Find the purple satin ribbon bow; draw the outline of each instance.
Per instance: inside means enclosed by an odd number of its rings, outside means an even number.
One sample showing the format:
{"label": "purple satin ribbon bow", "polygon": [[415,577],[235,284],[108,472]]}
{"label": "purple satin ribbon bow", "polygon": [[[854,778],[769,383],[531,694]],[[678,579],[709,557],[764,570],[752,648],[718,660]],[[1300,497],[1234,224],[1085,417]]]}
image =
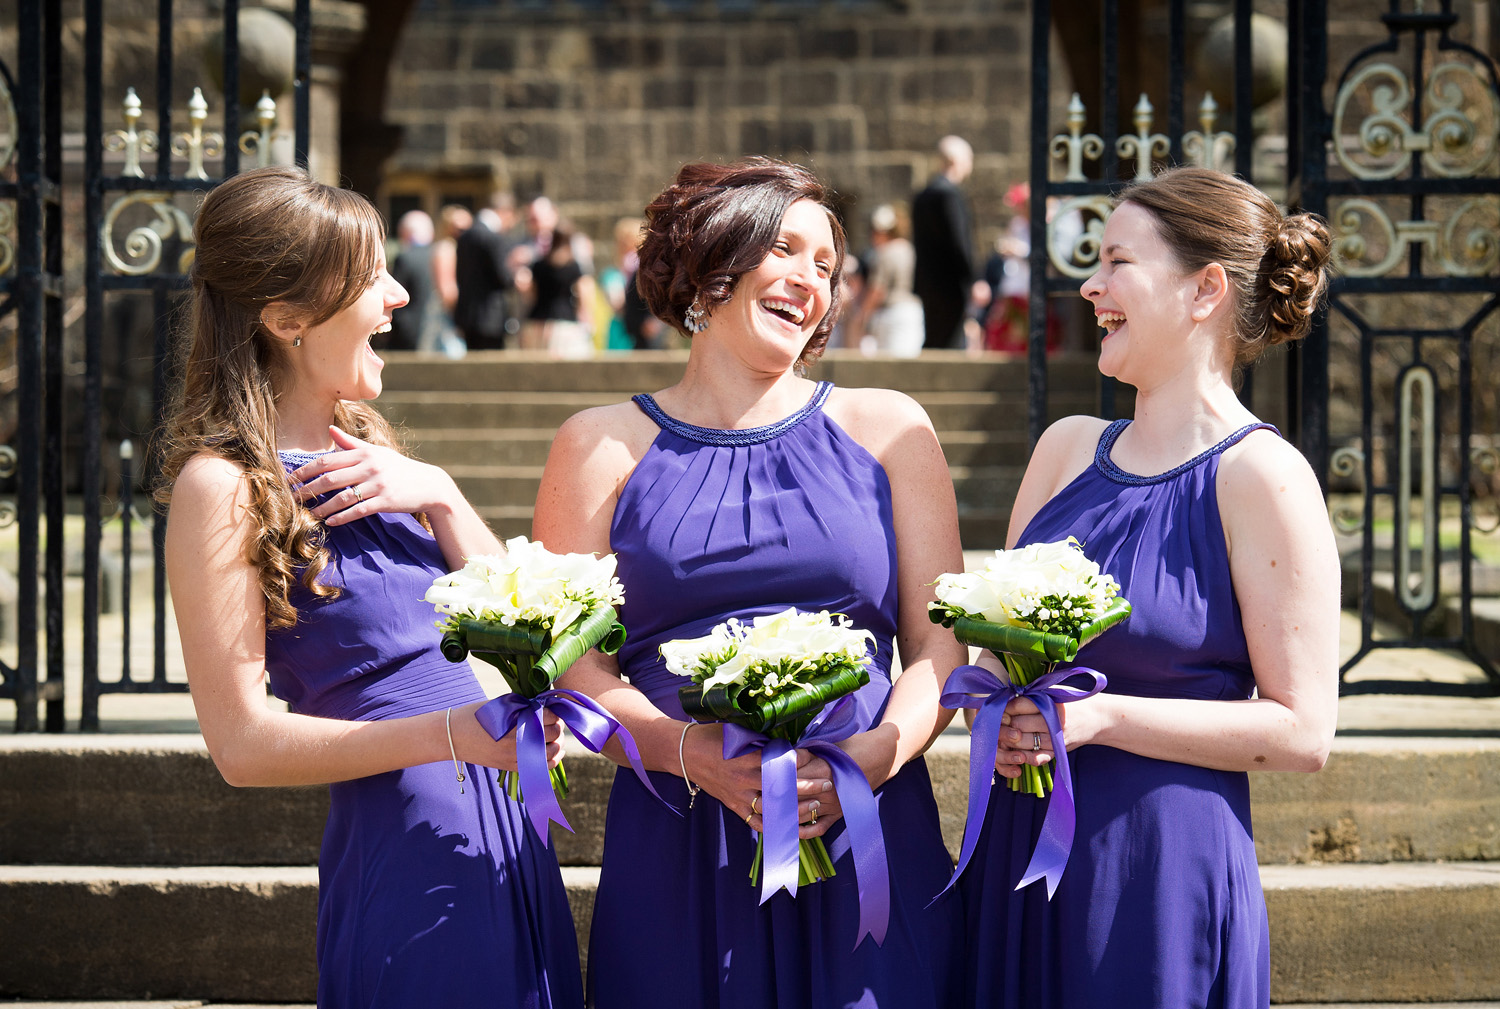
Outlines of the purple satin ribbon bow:
{"label": "purple satin ribbon bow", "polygon": [[[1017,890],[1045,877],[1049,901],[1055,892],[1069,858],[1076,827],[1076,813],[1065,741],[1057,714],[1057,703],[1087,698],[1106,688],[1107,677],[1092,668],[1080,667],[1053,670],[1020,687],[979,666],[967,665],[953,669],[939,701],[947,708],[978,708],[972,727],[968,814],[960,860],[943,894],[953,887],[971,858],[984,822],[994,779],[994,763],[1005,709],[1012,697],[1027,697],[1035,704],[1047,724],[1055,750],[1053,786],[1037,843]],[[1093,678],[1090,690],[1066,686],[1063,681],[1077,675]]]}
{"label": "purple satin ribbon bow", "polygon": [[553,790],[547,765],[546,746],[541,714],[544,708],[553,711],[584,747],[596,753],[600,752],[611,736],[617,735],[631,766],[648,791],[660,800],[645,771],[633,738],[626,729],[592,698],[567,689],[548,689],[529,699],[513,692],[493,698],[476,711],[475,717],[490,735],[497,741],[513,729],[516,733],[517,764],[526,811],[545,847],[549,843],[547,821],[554,821],[572,832]]}
{"label": "purple satin ribbon bow", "polygon": [[723,727],[723,756],[727,760],[761,749],[762,816],[765,829],[762,868],[762,905],[782,886],[794,897],[798,890],[799,856],[796,748],[803,748],[824,759],[829,765],[843,814],[855,868],[860,910],[859,928],[854,949],[870,934],[878,945],[883,944],[889,922],[890,888],[883,833],[873,793],[861,767],[835,743],[854,734],[856,712],[853,696],[845,695],[826,708],[794,744],[728,722]]}

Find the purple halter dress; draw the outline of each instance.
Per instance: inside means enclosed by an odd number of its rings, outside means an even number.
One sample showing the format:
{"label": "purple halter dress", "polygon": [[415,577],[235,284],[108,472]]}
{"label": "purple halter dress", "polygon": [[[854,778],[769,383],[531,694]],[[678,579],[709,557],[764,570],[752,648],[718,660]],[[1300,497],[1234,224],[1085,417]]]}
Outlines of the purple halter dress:
{"label": "purple halter dress", "polygon": [[[575,931],[555,855],[540,844],[519,806],[506,796],[493,769],[465,764],[462,794],[451,762],[443,761],[332,784],[330,812],[321,847],[317,948],[320,1009],[410,1009],[415,1006],[479,1009],[507,1006],[576,1009],[583,1001]],[[434,539],[411,515],[381,513],[326,530],[331,559],[322,581],[344,589],[337,599],[317,599],[298,584],[291,596],[300,618],[293,628],[268,632],[266,666],[273,691],[299,713],[344,720],[377,720],[420,714],[485,698],[468,664],[451,664],[440,654],[432,607],[421,599],[433,578],[449,570]],[[288,471],[313,459],[309,454],[281,452]]]}
{"label": "purple halter dress", "polygon": [[[995,787],[980,843],[961,883],[969,927],[967,1005],[988,1009],[1095,1009],[1099,1007],[1254,1009],[1269,1004],[1268,930],[1251,828],[1248,775],[1144,757],[1104,745],[1085,745],[1069,753],[1077,805],[1077,832],[1064,876],[1050,903],[1042,882],[1014,891],[1033,850],[1048,802]],[[1229,565],[1214,483],[1222,452],[1265,424],[1243,427],[1200,456],[1160,476],[1137,477],[1114,466],[1109,452],[1129,421],[1120,420],[1105,430],[1093,465],[1042,507],[1019,539],[1020,544],[1078,538],[1088,556],[1120,582],[1132,616],[1080,651],[1076,664],[1105,672],[1110,692],[1152,698],[1247,699],[1255,687]]]}
{"label": "purple halter dress", "polygon": [[[953,893],[928,907],[951,873],[925,763],[916,759],[875,792],[890,864],[891,918],[883,948],[868,939],[853,951],[858,919],[856,877],[842,820],[824,836],[838,875],[759,905],[760,889],[747,878],[757,839],[741,818],[704,792],[689,811],[686,787],[678,775],[653,773],[656,790],[685,817],[666,810],[628,771],[617,775],[608,811],[603,861],[589,951],[589,1005],[602,1009],[656,1009],[667,1004],[709,1009],[945,1009],[959,1003],[962,972],[961,908]],[[677,696],[683,680],[665,670],[657,648],[667,640],[701,635],[732,615],[747,618],[789,607],[845,613],[879,642],[868,685],[856,693],[861,731],[878,722],[887,702],[897,609],[896,553],[889,482],[881,465],[822,412],[831,387],[824,382],[806,406],[778,423],[754,429],[725,431],[695,427],[667,417],[648,395],[634,399],[662,430],[629,479],[614,513],[610,539],[627,596],[621,615],[630,635],[619,657],[623,672],[657,707],[674,718],[685,718]]]}

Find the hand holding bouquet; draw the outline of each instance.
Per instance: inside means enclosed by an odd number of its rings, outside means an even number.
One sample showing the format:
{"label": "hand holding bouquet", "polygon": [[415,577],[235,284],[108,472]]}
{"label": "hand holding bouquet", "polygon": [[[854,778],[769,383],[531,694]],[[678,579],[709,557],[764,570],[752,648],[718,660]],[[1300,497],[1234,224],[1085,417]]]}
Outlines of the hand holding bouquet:
{"label": "hand holding bouquet", "polygon": [[513,692],[491,700],[476,712],[476,717],[496,741],[515,729],[518,769],[502,776],[509,795],[526,803],[534,825],[545,845],[549,819],[571,830],[556,799],[568,795],[565,767],[547,768],[540,713],[543,708],[554,711],[584,745],[596,753],[616,733],[637,774],[651,789],[631,735],[595,701],[574,691],[551,689],[555,680],[592,647],[612,655],[625,641],[625,628],[617,621],[615,606],[623,601],[623,588],[615,575],[614,555],[555,554],[522,536],[506,541],[504,554],[469,557],[461,570],[438,577],[423,597],[447,617],[436,626],[443,632],[442,651],[451,662],[462,661],[470,652],[498,668]]}
{"label": "hand holding bouquet", "polygon": [[[988,649],[1005,664],[1007,683],[978,666],[961,666],[951,674],[940,702],[946,707],[977,707],[971,743],[970,811],[955,881],[968,862],[984,818],[1004,711],[1011,698],[1025,696],[1034,702],[1050,728],[1057,767],[1056,789],[1037,849],[1019,886],[1046,877],[1051,896],[1066,864],[1075,826],[1065,743],[1056,714],[1056,703],[1090,696],[1106,686],[1104,675],[1084,667],[1057,671],[1057,663],[1074,659],[1082,645],[1127,617],[1131,606],[1118,596],[1119,584],[1085,556],[1078,541],[1071,539],[999,551],[977,572],[943,574],[936,582],[937,601],[928,606],[931,619],[952,628],[959,642]],[[1055,789],[1052,768],[1027,765],[1009,787],[1041,797]],[[1086,690],[1064,685],[1063,681],[1074,676],[1092,678],[1092,687]]]}
{"label": "hand holding bouquet", "polygon": [[761,749],[763,833],[749,875],[753,884],[764,870],[761,904],[783,886],[795,897],[797,888],[836,874],[821,837],[798,841],[795,749],[801,747],[829,761],[860,876],[861,915],[856,947],[867,933],[883,943],[889,912],[889,889],[883,838],[871,788],[861,768],[836,743],[855,732],[853,693],[868,682],[870,632],[852,627],[846,616],[788,610],[744,623],[733,618],[701,638],[669,641],[659,648],[669,671],[692,680],[678,690],[685,713],[696,720],[725,722],[723,755],[726,760]]}

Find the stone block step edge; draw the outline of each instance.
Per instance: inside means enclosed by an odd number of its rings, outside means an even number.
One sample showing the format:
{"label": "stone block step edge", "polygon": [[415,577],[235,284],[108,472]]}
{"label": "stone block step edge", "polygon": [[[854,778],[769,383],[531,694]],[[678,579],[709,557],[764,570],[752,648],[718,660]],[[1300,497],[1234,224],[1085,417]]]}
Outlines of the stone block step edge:
{"label": "stone block step edge", "polygon": [[[317,1009],[312,1003],[295,1004],[279,1003],[257,1004],[235,1003],[190,999],[163,1001],[96,1001],[78,1002],[38,1001],[0,1002],[7,1009]],[[1500,1009],[1500,1002],[1487,1001],[1399,1003],[1281,1003],[1272,1001],[1282,1009],[1410,1009],[1416,1005],[1424,1009]]]}
{"label": "stone block step edge", "polygon": [[[0,735],[0,806],[30,809],[29,817],[0,821],[0,860],[17,863],[110,861],[141,865],[312,864],[327,807],[327,789],[232,789],[218,778],[199,735]],[[1250,776],[1258,859],[1262,864],[1351,863],[1500,860],[1500,795],[1492,785],[1500,778],[1500,738],[1470,739],[1354,736],[1336,738],[1330,764],[1319,774],[1262,773]],[[604,758],[578,750],[569,757],[575,788],[566,808],[577,833],[553,832],[560,860],[567,865],[598,865],[605,806],[616,769]],[[967,813],[968,738],[957,732],[940,737],[927,756],[945,837],[955,856]],[[196,822],[187,825],[174,813],[186,803],[198,813]]]}
{"label": "stone block step edge", "polygon": [[[256,1005],[191,999],[160,1001],[106,1001],[69,1002],[44,1001],[0,1002],[7,1009],[317,1009],[312,1003],[298,1004],[277,1003]],[[1424,1009],[1500,1009],[1500,1002],[1466,1002],[1422,1003],[1271,1003],[1283,1009],[1411,1009],[1414,1005]]]}
{"label": "stone block step edge", "polygon": [[[1434,998],[1469,1001],[1500,998],[1500,961],[1492,955],[1491,940],[1500,930],[1500,863],[1427,863],[1418,865],[1273,867],[1262,873],[1271,928],[1272,989],[1278,999],[1325,1004],[1365,997],[1399,1005]],[[79,921],[101,923],[98,900],[108,900],[117,914],[146,905],[159,910],[162,922],[179,920],[169,912],[173,898],[196,899],[200,910],[212,905],[212,889],[241,906],[258,898],[275,904],[280,914],[308,912],[302,938],[282,931],[272,941],[288,944],[282,955],[312,944],[315,868],[245,869],[241,868],[147,869],[132,867],[0,866],[0,904],[22,903],[13,893],[30,888],[32,905],[69,918],[67,924],[17,920],[17,952],[25,952],[25,935],[37,941],[61,927],[76,935]],[[579,935],[586,937],[599,870],[580,866],[561,871]],[[17,976],[20,993],[28,991],[28,979]],[[52,892],[46,900],[36,901],[38,888]],[[240,988],[254,1002],[266,996]],[[299,997],[284,985],[282,999]],[[129,894],[122,907],[113,898]],[[58,994],[54,989],[35,989],[42,994]]]}

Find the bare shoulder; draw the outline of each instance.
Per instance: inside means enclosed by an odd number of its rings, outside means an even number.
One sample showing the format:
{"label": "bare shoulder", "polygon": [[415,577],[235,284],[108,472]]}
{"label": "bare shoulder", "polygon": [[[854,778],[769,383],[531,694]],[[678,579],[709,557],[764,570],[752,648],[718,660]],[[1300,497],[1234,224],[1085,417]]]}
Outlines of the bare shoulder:
{"label": "bare shoulder", "polygon": [[631,469],[654,440],[658,432],[656,425],[632,401],[584,410],[569,418],[559,429],[554,439],[551,456],[559,461],[571,460],[609,468],[622,465]]}
{"label": "bare shoulder", "polygon": [[184,463],[172,488],[171,507],[173,512],[192,511],[199,512],[212,511],[217,508],[247,504],[250,494],[249,485],[244,468],[239,463],[209,453],[199,453]]}
{"label": "bare shoulder", "polygon": [[1297,448],[1272,431],[1263,429],[1251,433],[1225,451],[1221,459],[1216,482],[1220,495],[1221,505],[1255,507],[1255,500],[1264,502],[1268,496],[1292,495],[1297,500],[1310,493],[1321,500],[1321,491],[1310,464]]}
{"label": "bare shoulder", "polygon": [[1089,466],[1094,458],[1100,439],[1111,422],[1096,417],[1085,415],[1073,415],[1060,419],[1049,426],[1042,434],[1032,452],[1028,466],[1028,475],[1032,469],[1050,476],[1053,494]]}
{"label": "bare shoulder", "polygon": [[1215,479],[1220,515],[1232,553],[1236,544],[1268,542],[1265,537],[1305,540],[1309,537],[1331,538],[1322,491],[1311,466],[1299,450],[1269,430],[1254,431],[1224,453]]}
{"label": "bare shoulder", "polygon": [[933,425],[924,408],[908,394],[894,390],[879,388],[836,388],[831,394],[824,411],[856,441],[878,458],[905,436],[918,431],[932,432]]}
{"label": "bare shoulder", "polygon": [[556,434],[543,472],[533,516],[533,537],[555,551],[605,551],[609,549],[609,522],[620,492],[658,434],[658,427],[632,402],[584,410],[568,419]]}
{"label": "bare shoulder", "polygon": [[218,456],[202,453],[191,458],[183,465],[173,486],[165,545],[169,570],[178,578],[184,577],[179,565],[186,564],[194,572],[201,571],[210,557],[241,557],[241,545],[250,539],[255,522],[251,509],[251,487],[246,472],[240,464]]}

